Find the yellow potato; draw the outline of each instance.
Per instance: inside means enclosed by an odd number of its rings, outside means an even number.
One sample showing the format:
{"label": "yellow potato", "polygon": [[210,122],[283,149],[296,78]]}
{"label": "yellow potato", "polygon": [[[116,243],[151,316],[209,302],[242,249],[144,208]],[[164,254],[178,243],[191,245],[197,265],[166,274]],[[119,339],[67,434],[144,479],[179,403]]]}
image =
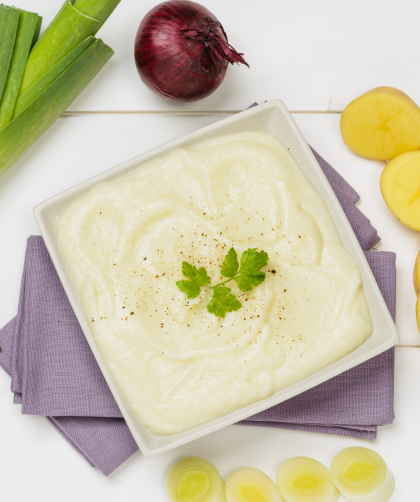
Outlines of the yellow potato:
{"label": "yellow potato", "polygon": [[404,224],[413,229],[420,231],[420,151],[403,153],[389,162],[383,170],[380,180],[380,188],[385,201],[388,207],[394,215]]}
{"label": "yellow potato", "polygon": [[415,262],[413,278],[414,286],[416,294],[416,296],[418,296],[420,292],[420,250],[415,261]]}
{"label": "yellow potato", "polygon": [[420,295],[418,295],[416,305],[416,314],[417,324],[419,332],[420,332]]}
{"label": "yellow potato", "polygon": [[343,140],[346,145],[357,154],[364,157],[380,160],[389,160],[404,152],[413,151],[420,149],[420,109],[413,100],[400,90],[390,87],[378,87],[367,92],[350,103],[344,110],[341,117],[340,127]]}

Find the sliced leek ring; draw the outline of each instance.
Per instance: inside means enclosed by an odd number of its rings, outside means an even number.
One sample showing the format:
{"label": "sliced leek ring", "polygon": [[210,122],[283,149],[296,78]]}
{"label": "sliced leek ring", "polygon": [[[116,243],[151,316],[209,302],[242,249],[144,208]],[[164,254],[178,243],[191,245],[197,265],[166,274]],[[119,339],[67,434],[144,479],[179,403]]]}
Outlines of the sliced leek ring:
{"label": "sliced leek ring", "polygon": [[197,457],[187,457],[180,460],[173,465],[168,474],[166,487],[168,496],[171,502],[226,502],[225,491],[225,483],[218,471],[211,463],[204,459]]}
{"label": "sliced leek ring", "polygon": [[277,487],[280,493],[287,502],[337,502],[339,497],[339,492],[333,483],[328,469],[321,463],[314,459],[306,457],[294,457],[281,464],[277,472],[276,481]]}
{"label": "sliced leek ring", "polygon": [[335,485],[346,498],[351,502],[385,502],[389,500],[393,493],[395,488],[395,481],[393,475],[380,455],[374,451],[370,449],[362,447],[350,447],[343,450],[335,456],[331,464],[331,473],[332,479]]}
{"label": "sliced leek ring", "polygon": [[280,495],[275,484],[271,478],[259,469],[248,467],[238,469],[231,473],[226,482],[225,491],[227,502],[284,502],[284,500]]}

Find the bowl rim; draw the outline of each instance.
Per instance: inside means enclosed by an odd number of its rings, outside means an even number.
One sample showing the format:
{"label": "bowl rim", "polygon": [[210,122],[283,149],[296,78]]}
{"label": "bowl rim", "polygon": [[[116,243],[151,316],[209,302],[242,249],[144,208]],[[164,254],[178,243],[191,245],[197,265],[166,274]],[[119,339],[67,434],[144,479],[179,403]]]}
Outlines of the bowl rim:
{"label": "bowl rim", "polygon": [[[247,418],[295,396],[340,374],[396,345],[400,339],[397,330],[364,254],[337,198],[311,150],[287,108],[281,100],[274,100],[255,106],[164,144],[86,180],[42,202],[34,207],[34,215],[44,241],[69,300],[96,360],[131,432],[142,453],[147,457],[159,454]],[[251,120],[255,125],[255,130],[266,130],[271,132],[279,120],[284,122],[282,128],[287,129],[291,139],[290,150],[310,180],[322,195],[333,218],[344,244],[358,264],[363,280],[363,287],[370,311],[374,310],[378,326],[374,323],[372,336],[351,353],[299,382],[274,393],[269,397],[234,411],[205,424],[178,434],[166,436],[157,436],[148,431],[134,413],[107,367],[94,340],[88,323],[83,313],[80,300],[59,246],[56,233],[56,220],[64,208],[100,182],[118,177],[136,169],[156,158],[160,157],[178,148],[191,146],[225,133],[220,131],[233,126],[244,131],[250,128],[241,129],[241,121],[245,124]],[[277,134],[273,133],[283,142],[282,138]],[[374,332],[380,328],[381,333]]]}

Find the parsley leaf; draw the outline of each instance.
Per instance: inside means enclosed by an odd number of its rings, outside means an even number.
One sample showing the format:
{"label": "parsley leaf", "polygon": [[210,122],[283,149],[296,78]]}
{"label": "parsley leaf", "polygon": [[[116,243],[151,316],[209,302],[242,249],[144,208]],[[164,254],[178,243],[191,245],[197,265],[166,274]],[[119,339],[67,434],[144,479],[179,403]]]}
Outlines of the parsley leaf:
{"label": "parsley leaf", "polygon": [[208,275],[206,270],[202,267],[198,269],[193,265],[189,264],[188,262],[184,261],[182,264],[182,271],[184,276],[191,280],[182,280],[175,283],[181,291],[187,294],[187,298],[192,299],[198,296],[200,293],[201,286],[203,286],[210,283],[210,279]]}
{"label": "parsley leaf", "polygon": [[[250,248],[242,254],[240,268],[237,253],[233,246],[225,257],[221,271],[221,275],[228,279],[209,288],[213,290],[212,298],[207,307],[208,312],[212,313],[219,317],[225,317],[225,313],[239,310],[242,306],[242,304],[225,284],[233,280],[237,283],[239,289],[245,292],[262,283],[267,275],[259,269],[267,265],[269,258],[265,251],[259,251]],[[184,276],[190,279],[175,282],[179,289],[186,294],[189,299],[193,299],[199,295],[201,287],[211,282],[206,270],[202,267],[198,269],[194,266],[184,261],[182,264],[182,271]]]}
{"label": "parsley leaf", "polygon": [[254,287],[260,284],[264,281],[266,274],[260,271],[259,269],[267,265],[268,261],[268,254],[264,251],[259,252],[255,249],[250,248],[242,254],[241,261],[241,266],[239,275],[234,279],[238,286],[243,291],[250,291]]}
{"label": "parsley leaf", "polygon": [[226,256],[222,266],[221,275],[228,278],[231,278],[237,274],[239,268],[239,264],[236,251],[233,247],[232,247]]}
{"label": "parsley leaf", "polygon": [[225,317],[225,313],[239,310],[242,306],[241,302],[237,299],[235,295],[231,294],[231,289],[224,286],[218,286],[213,289],[213,296],[211,302],[208,304],[207,309],[209,313],[212,313],[219,317]]}
{"label": "parsley leaf", "polygon": [[250,248],[242,254],[241,261],[241,271],[252,269],[259,269],[267,265],[269,260],[268,254],[264,251],[258,252],[256,248],[252,249]]}

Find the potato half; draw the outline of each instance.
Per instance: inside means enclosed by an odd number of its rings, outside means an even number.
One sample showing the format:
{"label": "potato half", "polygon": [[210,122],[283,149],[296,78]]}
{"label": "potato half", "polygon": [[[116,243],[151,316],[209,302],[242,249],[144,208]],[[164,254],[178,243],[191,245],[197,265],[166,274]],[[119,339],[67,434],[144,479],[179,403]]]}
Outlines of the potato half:
{"label": "potato half", "polygon": [[388,207],[397,219],[410,228],[420,231],[420,151],[415,151],[402,154],[390,161],[383,170],[380,180],[380,188],[385,201]]}
{"label": "potato half", "polygon": [[372,159],[383,160],[389,160],[402,153],[420,149],[420,109],[412,99],[400,90],[390,87],[378,87],[367,92],[350,103],[344,110],[341,117],[340,127],[343,140],[346,145],[358,155]]}

